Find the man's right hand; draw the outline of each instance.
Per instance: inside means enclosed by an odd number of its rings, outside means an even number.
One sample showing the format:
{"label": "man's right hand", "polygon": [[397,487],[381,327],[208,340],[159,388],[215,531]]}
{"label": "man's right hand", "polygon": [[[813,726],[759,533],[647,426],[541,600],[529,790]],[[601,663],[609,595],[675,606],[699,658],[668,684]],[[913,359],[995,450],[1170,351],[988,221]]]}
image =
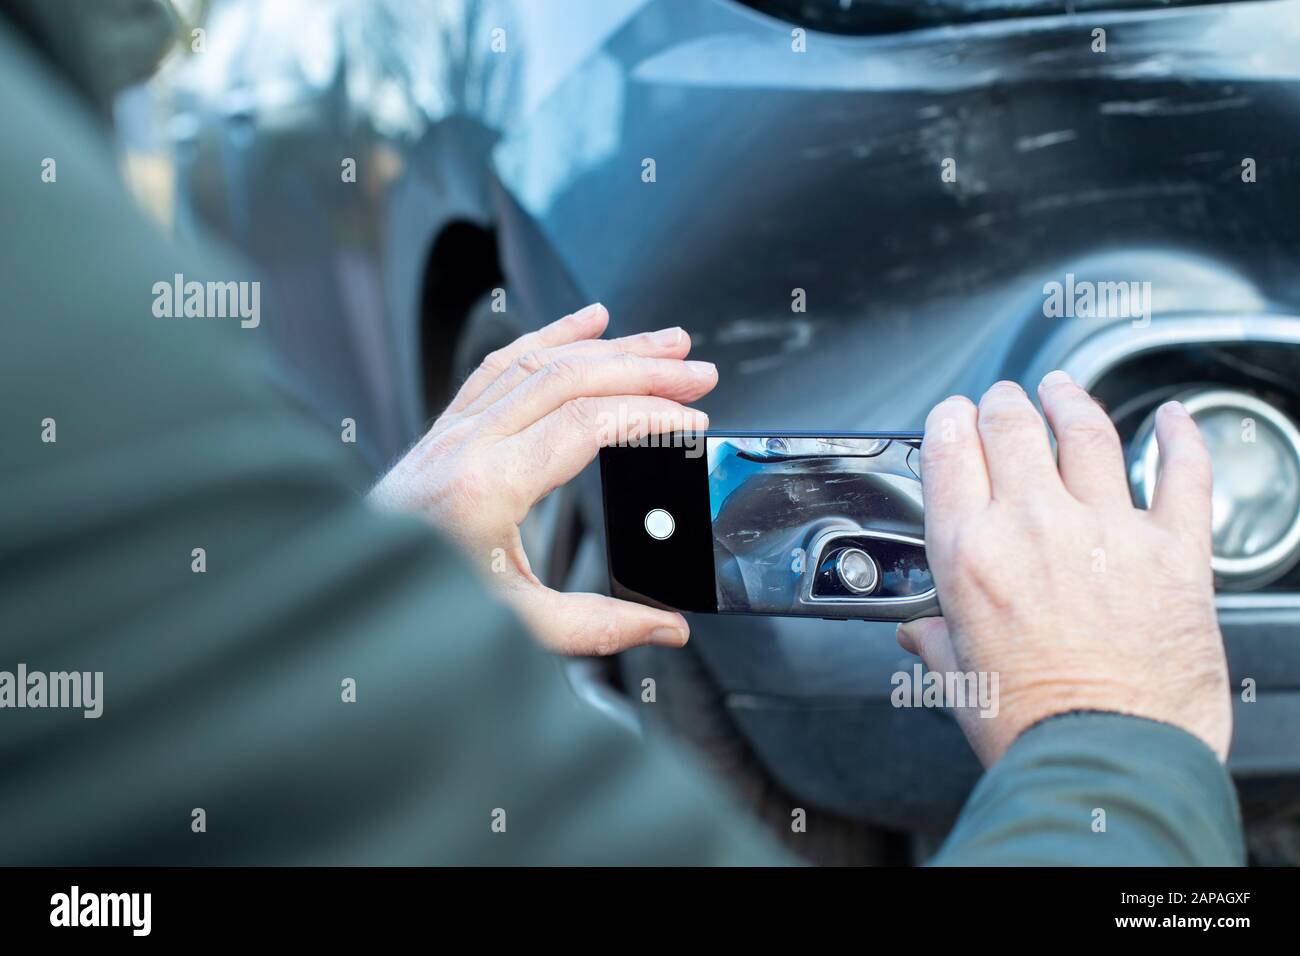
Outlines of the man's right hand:
{"label": "man's right hand", "polygon": [[1021,387],[1005,381],[992,386],[977,407],[961,396],[947,399],[930,412],[922,450],[927,551],[945,617],[918,620],[899,627],[899,642],[936,672],[997,672],[999,695],[997,715],[986,719],[970,708],[957,711],[965,733],[985,766],[995,763],[1022,731],[1048,716],[1078,710],[1118,712],[1166,722],[1195,734],[1223,760],[1230,744],[1232,716],[1225,654],[1214,605],[1210,526],[1211,462],[1197,427],[1184,407],[1174,401],[1159,408],[1156,424],[1162,468],[1151,511],[1137,510],[1130,500],[1120,442],[1110,419],[1096,402],[1063,372],[1052,372],[1039,384],[1039,398],[1057,441],[1059,462],[1054,459],[1042,419]]}

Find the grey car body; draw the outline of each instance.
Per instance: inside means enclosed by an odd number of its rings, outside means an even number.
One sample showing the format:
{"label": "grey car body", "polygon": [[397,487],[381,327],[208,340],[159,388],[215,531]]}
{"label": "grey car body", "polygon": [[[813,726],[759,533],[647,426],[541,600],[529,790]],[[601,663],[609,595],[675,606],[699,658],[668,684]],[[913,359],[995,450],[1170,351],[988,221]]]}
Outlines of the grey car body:
{"label": "grey car body", "polygon": [[[376,472],[414,438],[474,354],[591,300],[608,305],[614,334],[680,323],[721,373],[718,389],[702,403],[716,427],[839,431],[920,429],[931,405],[954,392],[973,396],[1001,377],[1028,383],[1062,365],[1136,419],[1157,393],[1229,375],[1286,406],[1300,365],[1300,0],[1199,5],[983,3],[842,5],[838,0],[742,4],[729,0],[375,0],[357,3],[216,1],[207,23],[206,51],[188,58],[173,118],[184,218],[222,234],[268,278],[265,331],[321,416],[358,422],[359,448]],[[938,834],[949,825],[980,769],[948,713],[891,707],[892,675],[913,668],[887,624],[745,617],[694,619],[691,651],[733,731],[790,801],[875,826]],[[1231,766],[1252,819],[1295,804],[1300,754],[1300,589],[1293,574],[1264,590],[1220,596],[1233,682],[1253,681],[1254,701],[1238,701]],[[539,518],[543,574],[560,586],[602,588],[599,488],[590,470]],[[1134,300],[1107,317],[1046,315],[1046,286],[1068,282],[1137,283]],[[506,312],[486,313],[474,303],[502,288]],[[844,19],[847,7],[882,15]]]}

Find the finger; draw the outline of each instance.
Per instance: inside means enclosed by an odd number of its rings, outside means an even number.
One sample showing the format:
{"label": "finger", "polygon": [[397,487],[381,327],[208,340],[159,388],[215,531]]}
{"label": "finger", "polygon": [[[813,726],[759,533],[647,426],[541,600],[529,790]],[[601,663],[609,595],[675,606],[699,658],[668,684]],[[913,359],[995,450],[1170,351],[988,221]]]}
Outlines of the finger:
{"label": "finger", "polygon": [[[921,657],[928,672],[942,675],[961,674],[966,670],[960,666],[950,631],[943,616],[919,619],[901,624],[897,631],[897,640],[904,649]],[[997,684],[990,680],[991,698],[966,699],[965,706],[956,706],[959,702],[953,700],[953,711],[958,723],[971,746],[983,764],[988,766],[995,762],[999,753],[993,721],[984,718],[996,717],[998,710]]]}
{"label": "finger", "polygon": [[613,339],[592,339],[522,354],[472,402],[465,406],[464,411],[471,414],[483,410],[508,393],[528,377],[554,362],[569,357],[587,357],[597,355],[629,354],[647,357],[683,359],[690,352],[691,340],[682,328],[675,327]]}
{"label": "finger", "polygon": [[594,303],[515,340],[505,347],[489,354],[463,384],[444,413],[460,411],[475,399],[520,356],[532,352],[600,336],[606,328],[609,318],[607,310],[599,303]]}
{"label": "finger", "polygon": [[1160,468],[1151,509],[1157,519],[1168,526],[1188,534],[1209,549],[1211,530],[1212,463],[1199,428],[1185,407],[1179,402],[1167,402],[1156,411],[1156,429]]}
{"label": "finger", "polygon": [[973,403],[963,396],[952,396],[934,407],[927,418],[921,452],[921,471],[927,540],[945,541],[947,533],[962,516],[987,505],[990,497],[990,488],[977,423],[977,412]]}
{"label": "finger", "polygon": [[497,446],[504,457],[501,467],[507,478],[506,484],[521,493],[520,506],[526,509],[557,487],[569,481],[591,462],[600,449],[608,445],[629,444],[648,437],[685,433],[692,436],[689,444],[683,443],[682,455],[703,453],[702,439],[693,437],[707,430],[709,422],[707,414],[669,400],[651,396],[616,396],[597,399],[585,398],[572,401]]}
{"label": "finger", "polygon": [[513,435],[568,403],[583,399],[616,396],[652,395],[680,402],[690,402],[711,391],[717,382],[717,370],[713,363],[642,357],[623,353],[557,359],[526,379],[481,415],[484,425],[502,434]]}
{"label": "finger", "polygon": [[979,404],[978,425],[987,466],[992,498],[996,500],[1017,501],[1048,488],[1061,488],[1060,478],[1049,444],[1043,420],[1019,385],[1005,381],[994,384],[984,395]]}
{"label": "finger", "polygon": [[904,650],[921,657],[928,670],[943,673],[952,673],[958,670],[956,655],[945,619],[941,617],[927,617],[900,624],[896,632],[896,638]]}
{"label": "finger", "polygon": [[681,614],[590,593],[564,593],[541,587],[531,587],[511,599],[527,625],[544,645],[555,652],[568,655],[605,655],[648,644],[671,647],[682,647],[689,638],[689,627]]}
{"label": "finger", "polygon": [[1056,370],[1045,376],[1038,388],[1039,397],[1057,443],[1059,474],[1066,489],[1081,502],[1132,507],[1120,440],[1112,422],[1100,405],[1064,371]]}

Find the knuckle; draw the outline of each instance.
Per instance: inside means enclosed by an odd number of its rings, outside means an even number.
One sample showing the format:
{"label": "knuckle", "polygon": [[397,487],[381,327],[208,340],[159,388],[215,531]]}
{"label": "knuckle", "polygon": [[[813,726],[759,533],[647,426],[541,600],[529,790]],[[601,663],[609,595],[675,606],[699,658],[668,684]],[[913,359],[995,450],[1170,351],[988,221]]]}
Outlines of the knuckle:
{"label": "knuckle", "polygon": [[628,340],[628,347],[631,348],[641,349],[653,352],[661,347],[657,337],[658,333],[651,331],[645,331],[638,334]]}
{"label": "knuckle", "polygon": [[584,432],[594,427],[596,419],[597,405],[596,401],[589,397],[581,396],[566,401],[561,407],[561,413],[565,421],[572,427]]}
{"label": "knuckle", "polygon": [[949,546],[949,552],[952,565],[959,575],[969,574],[985,566],[985,550],[982,537],[969,525],[960,528],[953,534]]}
{"label": "knuckle", "polygon": [[653,374],[653,364],[632,353],[624,352],[619,352],[608,356],[606,360],[617,366],[618,375],[629,382],[640,380],[645,377],[647,373]]}
{"label": "knuckle", "polygon": [[1196,491],[1209,491],[1213,478],[1212,460],[1198,429],[1191,429],[1196,432],[1196,437],[1180,443],[1161,453],[1162,468],[1177,474],[1181,482]]}
{"label": "knuckle", "polygon": [[606,656],[621,650],[620,641],[620,631],[618,626],[612,618],[606,618],[598,628],[595,637],[595,653],[600,656]]}
{"label": "knuckle", "polygon": [[982,431],[997,434],[1008,434],[1021,432],[1039,426],[1038,416],[1026,400],[997,397],[980,403],[979,422]]}
{"label": "knuckle", "polygon": [[510,363],[506,349],[499,349],[491,352],[485,356],[480,364],[481,369],[493,375],[500,375],[508,369]]}
{"label": "knuckle", "polygon": [[921,466],[923,477],[927,470],[933,473],[934,469],[941,469],[955,461],[960,461],[962,457],[962,447],[959,441],[944,437],[938,430],[931,434],[928,430],[926,436],[923,440],[921,450]]}
{"label": "knuckle", "polygon": [[581,363],[571,358],[562,356],[557,356],[544,363],[541,369],[541,373],[551,377],[564,385],[575,386],[583,380]]}
{"label": "knuckle", "polygon": [[1058,440],[1078,444],[1090,446],[1107,447],[1118,444],[1119,439],[1115,429],[1109,418],[1097,407],[1093,406],[1094,410],[1083,410],[1078,413],[1067,416],[1056,431]]}
{"label": "knuckle", "polygon": [[1036,494],[1017,501],[1015,522],[1029,540],[1040,546],[1060,538],[1063,529],[1080,520],[1080,516],[1070,510],[1070,502],[1061,496]]}
{"label": "knuckle", "polygon": [[548,363],[544,352],[538,351],[531,351],[521,356],[516,360],[515,364],[518,369],[527,374],[532,374],[538,372]]}
{"label": "knuckle", "polygon": [[950,542],[949,546],[951,551],[949,576],[962,592],[979,594],[996,609],[1003,612],[1009,611],[1015,595],[1021,588],[1015,567],[1009,564],[992,544],[984,530],[972,524],[960,529]]}

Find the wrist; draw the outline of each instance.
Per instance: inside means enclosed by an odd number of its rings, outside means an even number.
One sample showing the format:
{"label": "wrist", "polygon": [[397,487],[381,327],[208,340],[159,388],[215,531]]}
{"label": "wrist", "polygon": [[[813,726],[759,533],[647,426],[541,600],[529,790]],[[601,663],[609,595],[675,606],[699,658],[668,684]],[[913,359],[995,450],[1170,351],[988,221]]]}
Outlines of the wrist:
{"label": "wrist", "polygon": [[[1025,699],[1004,701],[1001,712],[1008,717],[990,764],[1028,732],[1054,719],[1082,715],[1108,715],[1138,719],[1168,726],[1193,736],[1212,752],[1221,764],[1226,761],[1231,735],[1231,703],[1226,692],[1211,698],[1204,694],[1177,694],[1178,700],[1168,700],[1165,694],[1153,694],[1152,689],[1098,683],[1036,689],[1034,694]],[[1194,709],[1187,705],[1188,700],[1200,701],[1200,706]]]}

